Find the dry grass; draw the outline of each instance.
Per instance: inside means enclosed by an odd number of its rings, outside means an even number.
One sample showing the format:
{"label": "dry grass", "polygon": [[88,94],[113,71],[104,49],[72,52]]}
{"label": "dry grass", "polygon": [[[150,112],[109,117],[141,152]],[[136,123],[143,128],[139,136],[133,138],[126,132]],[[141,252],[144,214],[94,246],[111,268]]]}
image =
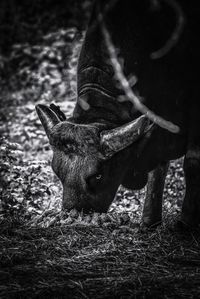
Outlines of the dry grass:
{"label": "dry grass", "polygon": [[158,228],[154,231],[141,232],[135,222],[131,219],[113,215],[109,217],[105,215],[96,217],[95,221],[89,222],[82,214],[82,219],[71,224],[67,224],[68,218],[61,213],[56,215],[52,213],[50,218],[57,220],[50,223],[47,228],[42,228],[42,222],[45,221],[45,216],[37,226],[22,223],[23,220],[5,219],[0,222],[0,298],[112,298],[198,298],[200,294],[200,232],[184,232],[177,230],[172,221],[168,219],[168,223],[164,223],[162,227]]}

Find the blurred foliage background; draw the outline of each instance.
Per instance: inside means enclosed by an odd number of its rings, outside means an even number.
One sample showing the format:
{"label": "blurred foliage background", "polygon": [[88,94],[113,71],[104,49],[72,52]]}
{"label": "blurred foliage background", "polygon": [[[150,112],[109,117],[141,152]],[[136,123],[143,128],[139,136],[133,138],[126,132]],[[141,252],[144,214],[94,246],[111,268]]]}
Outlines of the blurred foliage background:
{"label": "blurred foliage background", "polygon": [[61,186],[51,170],[50,166],[51,154],[49,144],[35,112],[35,106],[38,101],[48,104],[55,102],[59,104],[68,116],[71,112],[75,103],[76,93],[76,65],[84,30],[90,13],[91,1],[78,1],[70,0],[64,1],[44,0],[28,1],[2,0],[0,4],[0,131],[1,138],[0,142],[1,146],[0,161],[0,188],[1,210],[7,213],[28,214],[40,213],[52,204],[56,207],[60,207]]}

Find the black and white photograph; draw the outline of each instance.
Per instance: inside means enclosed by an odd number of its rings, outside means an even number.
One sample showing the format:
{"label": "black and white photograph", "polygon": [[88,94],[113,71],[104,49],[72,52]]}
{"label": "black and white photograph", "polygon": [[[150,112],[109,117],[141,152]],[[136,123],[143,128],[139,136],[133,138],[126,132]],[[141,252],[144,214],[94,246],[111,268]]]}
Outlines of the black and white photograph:
{"label": "black and white photograph", "polygon": [[200,8],[197,2],[184,0],[0,0],[0,299],[143,299],[200,298],[200,95],[199,73],[200,69]]}

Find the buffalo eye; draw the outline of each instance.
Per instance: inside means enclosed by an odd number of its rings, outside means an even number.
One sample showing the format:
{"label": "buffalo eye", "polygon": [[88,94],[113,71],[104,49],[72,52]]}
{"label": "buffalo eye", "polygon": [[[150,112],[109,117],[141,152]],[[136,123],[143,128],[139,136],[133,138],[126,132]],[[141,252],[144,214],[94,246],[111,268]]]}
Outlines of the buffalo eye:
{"label": "buffalo eye", "polygon": [[88,177],[86,181],[88,186],[91,190],[97,188],[100,184],[102,181],[103,177],[102,173],[97,173],[93,175],[92,175],[89,177]]}
{"label": "buffalo eye", "polygon": [[99,173],[95,175],[95,179],[98,181],[102,179],[102,175],[103,174]]}

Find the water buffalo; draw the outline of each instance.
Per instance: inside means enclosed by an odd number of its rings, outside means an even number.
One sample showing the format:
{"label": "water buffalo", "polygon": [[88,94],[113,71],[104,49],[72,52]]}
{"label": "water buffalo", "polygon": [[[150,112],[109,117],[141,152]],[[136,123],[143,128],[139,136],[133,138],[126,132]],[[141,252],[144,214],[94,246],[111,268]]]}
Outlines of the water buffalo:
{"label": "water buffalo", "polygon": [[[200,222],[200,121],[198,100],[199,84],[198,80],[199,62],[199,44],[197,39],[199,35],[199,17],[200,9],[194,5],[193,1],[181,0],[116,0],[109,4],[108,0],[100,0],[95,3],[78,62],[77,79],[77,101],[72,117],[66,120],[63,113],[54,104],[49,107],[42,105],[37,105],[36,109],[53,149],[53,154],[52,168],[62,182],[63,188],[63,208],[68,209],[75,208],[79,210],[103,212],[107,211],[114,198],[120,184],[131,189],[140,189],[148,182],[146,198],[142,218],[144,225],[150,226],[162,221],[162,199],[164,183],[169,161],[184,156],[184,167],[186,183],[186,191],[181,216],[182,222],[192,226],[198,226]],[[138,111],[131,102],[127,101],[110,60],[105,38],[102,28],[102,23],[107,27],[119,56],[119,60],[123,62],[123,71],[126,78],[133,77],[132,90],[143,103],[156,114],[178,126],[180,130],[175,134],[154,124]]]}

